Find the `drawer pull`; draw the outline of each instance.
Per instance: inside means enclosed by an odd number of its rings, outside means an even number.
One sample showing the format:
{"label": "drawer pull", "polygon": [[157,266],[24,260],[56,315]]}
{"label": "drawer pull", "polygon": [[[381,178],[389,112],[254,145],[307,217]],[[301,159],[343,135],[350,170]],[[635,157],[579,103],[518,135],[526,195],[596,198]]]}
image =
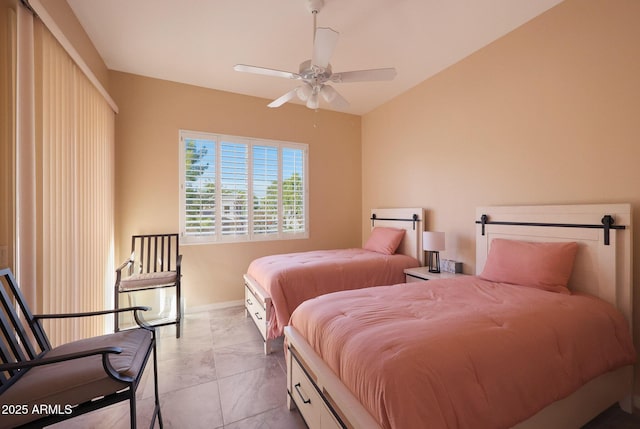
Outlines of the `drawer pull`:
{"label": "drawer pull", "polygon": [[251,302],[250,298],[247,298],[246,301],[248,305],[253,305],[252,300]]}
{"label": "drawer pull", "polygon": [[301,392],[300,387],[301,389],[301,385],[302,384],[298,383],[294,386],[298,394],[305,404],[309,404],[311,403],[311,399],[305,399]]}
{"label": "drawer pull", "polygon": [[255,315],[258,320],[262,320],[262,318],[260,314],[261,313],[256,312]]}

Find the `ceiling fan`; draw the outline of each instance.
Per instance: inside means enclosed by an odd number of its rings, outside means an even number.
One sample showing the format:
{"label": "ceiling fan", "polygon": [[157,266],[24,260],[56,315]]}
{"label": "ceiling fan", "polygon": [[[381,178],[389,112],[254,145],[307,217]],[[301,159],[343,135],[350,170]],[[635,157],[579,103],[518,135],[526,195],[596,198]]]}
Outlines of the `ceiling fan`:
{"label": "ceiling fan", "polygon": [[346,108],[350,105],[347,100],[338,93],[329,83],[336,83],[392,80],[396,75],[396,68],[384,68],[333,73],[329,60],[337,43],[339,33],[329,28],[317,28],[316,23],[317,15],[324,5],[324,0],[306,0],[313,17],[314,41],[312,58],[301,63],[297,73],[249,65],[238,64],[233,67],[235,71],[252,73],[285,78],[301,81],[300,85],[270,103],[267,107],[276,108],[297,97],[304,102],[309,109],[317,109],[321,97],[334,108]]}

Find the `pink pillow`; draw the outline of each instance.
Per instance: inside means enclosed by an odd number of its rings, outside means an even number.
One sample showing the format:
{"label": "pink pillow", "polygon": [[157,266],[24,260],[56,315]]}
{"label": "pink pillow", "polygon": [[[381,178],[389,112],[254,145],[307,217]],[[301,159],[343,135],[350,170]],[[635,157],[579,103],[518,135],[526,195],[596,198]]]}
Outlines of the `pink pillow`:
{"label": "pink pillow", "polygon": [[364,246],[364,249],[388,255],[394,254],[401,242],[405,234],[405,230],[401,229],[385,227],[375,227]]}
{"label": "pink pillow", "polygon": [[519,285],[537,288],[549,291],[570,294],[567,285],[572,272],[575,257],[578,246],[576,242],[531,242],[501,239],[494,239],[491,243],[489,254],[483,270],[479,277],[489,281]]}

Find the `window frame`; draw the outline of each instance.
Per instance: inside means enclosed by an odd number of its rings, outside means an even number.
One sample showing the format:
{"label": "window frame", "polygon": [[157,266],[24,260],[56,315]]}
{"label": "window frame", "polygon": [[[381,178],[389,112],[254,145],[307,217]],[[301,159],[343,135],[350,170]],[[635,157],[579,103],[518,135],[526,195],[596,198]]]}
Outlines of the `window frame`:
{"label": "window frame", "polygon": [[[308,145],[303,143],[264,139],[180,129],[179,134],[179,211],[181,244],[215,244],[282,240],[305,239],[309,237],[309,226]],[[215,150],[215,211],[214,218],[215,232],[210,234],[186,234],[186,141],[191,139],[213,141]],[[247,234],[224,234],[221,223],[221,166],[220,147],[222,142],[228,142],[247,145]],[[278,223],[277,233],[254,233],[254,185],[253,181],[254,173],[254,146],[277,147],[278,191],[277,215]],[[283,180],[283,149],[301,150],[303,158],[302,162],[303,189],[304,231],[287,232],[283,230]]]}

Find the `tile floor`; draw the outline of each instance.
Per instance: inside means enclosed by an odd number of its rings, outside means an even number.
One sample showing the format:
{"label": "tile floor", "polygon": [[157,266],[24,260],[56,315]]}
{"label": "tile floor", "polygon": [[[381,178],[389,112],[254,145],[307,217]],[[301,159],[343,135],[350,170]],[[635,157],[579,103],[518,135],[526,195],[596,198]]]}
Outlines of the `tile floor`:
{"label": "tile floor", "polygon": [[[268,356],[264,355],[262,338],[250,318],[246,318],[243,306],[185,315],[182,338],[175,339],[175,327],[169,326],[160,328],[158,351],[159,386],[164,428],[283,429],[307,428],[297,412],[290,412],[286,407],[286,379],[284,355],[281,341],[273,345],[274,352]],[[95,428],[116,429],[129,427],[128,401],[52,426],[57,429],[77,429]],[[153,383],[149,366],[138,392],[138,427],[148,428],[153,407]]]}
{"label": "tile floor", "polygon": [[[274,346],[274,352],[268,356],[264,356],[262,338],[252,321],[245,316],[243,306],[186,315],[182,338],[176,340],[174,326],[160,328],[158,347],[159,385],[164,428],[251,429],[304,429],[306,425],[297,413],[288,411],[286,407],[286,376],[283,350],[280,343]],[[128,404],[122,403],[52,426],[57,429],[116,428],[129,428]],[[630,416],[616,408],[611,408],[582,429],[628,429],[640,427],[640,418],[637,414]],[[148,371],[138,391],[138,427],[147,428],[153,405],[153,384]]]}

